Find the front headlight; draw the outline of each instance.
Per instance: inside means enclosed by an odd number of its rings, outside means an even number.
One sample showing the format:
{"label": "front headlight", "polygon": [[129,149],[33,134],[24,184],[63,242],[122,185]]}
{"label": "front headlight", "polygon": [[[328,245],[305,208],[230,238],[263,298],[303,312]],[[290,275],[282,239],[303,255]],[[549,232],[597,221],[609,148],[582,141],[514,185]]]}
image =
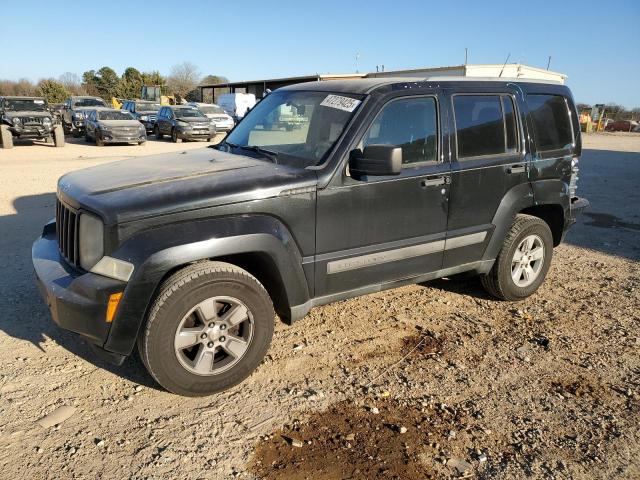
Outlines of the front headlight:
{"label": "front headlight", "polygon": [[85,119],[84,118],[84,113],[80,112],[76,112],[73,117],[79,120]]}
{"label": "front headlight", "polygon": [[80,264],[83,269],[90,270],[103,257],[104,249],[104,229],[102,221],[98,217],[85,213],[80,215],[79,230],[79,240],[80,238],[79,248]]}
{"label": "front headlight", "polygon": [[12,119],[12,121],[14,125],[19,125],[21,122],[20,118],[16,117]]}
{"label": "front headlight", "polygon": [[186,128],[191,128],[191,124],[190,123],[178,120],[177,122],[176,122],[178,126]]}
{"label": "front headlight", "polygon": [[49,126],[53,123],[52,122],[51,118],[47,117],[46,116],[43,120],[43,125]]}
{"label": "front headlight", "polygon": [[133,272],[134,268],[133,264],[122,260],[107,256],[104,256],[89,270],[94,273],[126,282],[129,280]]}
{"label": "front headlight", "polygon": [[149,120],[149,116],[147,115],[141,115],[140,118],[140,120],[147,121]]}

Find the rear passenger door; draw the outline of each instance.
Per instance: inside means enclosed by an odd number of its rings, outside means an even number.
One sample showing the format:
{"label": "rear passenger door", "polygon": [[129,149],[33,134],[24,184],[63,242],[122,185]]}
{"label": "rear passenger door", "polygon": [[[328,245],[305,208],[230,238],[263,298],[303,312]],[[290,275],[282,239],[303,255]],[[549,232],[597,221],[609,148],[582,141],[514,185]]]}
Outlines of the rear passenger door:
{"label": "rear passenger door", "polygon": [[493,220],[500,203],[506,195],[532,195],[528,179],[528,167],[523,146],[525,141],[522,133],[523,117],[519,113],[522,109],[518,104],[516,91],[505,90],[481,91],[466,89],[448,90],[448,103],[453,124],[452,148],[451,189],[447,230],[447,240],[443,268],[471,263],[481,259],[494,229]]}

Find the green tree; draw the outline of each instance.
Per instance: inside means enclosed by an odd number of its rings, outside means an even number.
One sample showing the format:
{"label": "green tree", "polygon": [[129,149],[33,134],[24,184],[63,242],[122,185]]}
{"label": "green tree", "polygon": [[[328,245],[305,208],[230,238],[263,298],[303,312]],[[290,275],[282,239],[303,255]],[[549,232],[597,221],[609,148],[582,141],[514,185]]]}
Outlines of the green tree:
{"label": "green tree", "polygon": [[88,95],[98,95],[99,93],[97,87],[97,79],[95,70],[90,70],[84,72],[82,76],[82,87]]}
{"label": "green tree", "polygon": [[121,77],[117,94],[118,97],[128,99],[139,98],[141,88],[143,84],[143,78],[141,73],[136,69],[132,67],[128,67]]}
{"label": "green tree", "polygon": [[52,79],[44,79],[39,82],[38,87],[38,94],[46,99],[48,103],[63,103],[70,94],[63,84]]}
{"label": "green tree", "polygon": [[105,66],[96,72],[96,87],[100,95],[105,99],[117,96],[120,80],[120,79],[116,72],[111,68]]}

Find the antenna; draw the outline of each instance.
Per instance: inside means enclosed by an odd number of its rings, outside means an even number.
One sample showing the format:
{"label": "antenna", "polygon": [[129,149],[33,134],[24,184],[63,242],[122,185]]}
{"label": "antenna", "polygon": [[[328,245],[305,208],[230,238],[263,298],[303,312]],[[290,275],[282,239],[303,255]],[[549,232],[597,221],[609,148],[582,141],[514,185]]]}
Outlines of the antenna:
{"label": "antenna", "polygon": [[546,70],[549,70],[551,60],[551,56],[549,56],[548,59],[547,67]]}
{"label": "antenna", "polygon": [[508,61],[510,57],[510,52],[507,56],[507,57],[502,67],[501,72],[500,72],[499,76],[500,78]]}
{"label": "antenna", "polygon": [[465,58],[464,65],[467,65],[468,57],[468,48],[465,47]]}

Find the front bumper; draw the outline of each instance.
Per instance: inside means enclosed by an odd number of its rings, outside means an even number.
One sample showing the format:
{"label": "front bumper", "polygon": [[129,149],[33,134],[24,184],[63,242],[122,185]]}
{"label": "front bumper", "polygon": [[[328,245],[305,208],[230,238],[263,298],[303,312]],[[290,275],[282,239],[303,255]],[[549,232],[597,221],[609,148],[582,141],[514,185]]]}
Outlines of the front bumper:
{"label": "front bumper", "polygon": [[102,132],[100,136],[102,140],[106,143],[134,143],[143,142],[147,140],[146,134],[141,133],[136,135],[124,135],[116,133],[112,133]]}
{"label": "front bumper", "polygon": [[177,130],[178,138],[188,140],[202,139],[206,139],[215,137],[216,133],[216,129],[210,128],[205,130],[201,129],[187,129],[178,127]]}
{"label": "front bumper", "polygon": [[[54,322],[64,329],[77,333],[86,338],[96,349],[101,350],[108,337],[111,326],[106,320],[106,312],[109,296],[114,293],[124,291],[127,283],[95,274],[78,270],[68,265],[59,253],[55,232],[55,222],[52,221],[45,226],[41,237],[34,242],[32,249],[32,259],[37,283],[41,294],[50,311]],[[113,363],[122,363],[125,356],[103,351],[101,357]]]}
{"label": "front bumper", "polygon": [[49,127],[40,125],[36,126],[18,126],[10,127],[9,130],[17,137],[21,139],[37,139],[47,137],[51,135],[53,131],[53,126]]}

